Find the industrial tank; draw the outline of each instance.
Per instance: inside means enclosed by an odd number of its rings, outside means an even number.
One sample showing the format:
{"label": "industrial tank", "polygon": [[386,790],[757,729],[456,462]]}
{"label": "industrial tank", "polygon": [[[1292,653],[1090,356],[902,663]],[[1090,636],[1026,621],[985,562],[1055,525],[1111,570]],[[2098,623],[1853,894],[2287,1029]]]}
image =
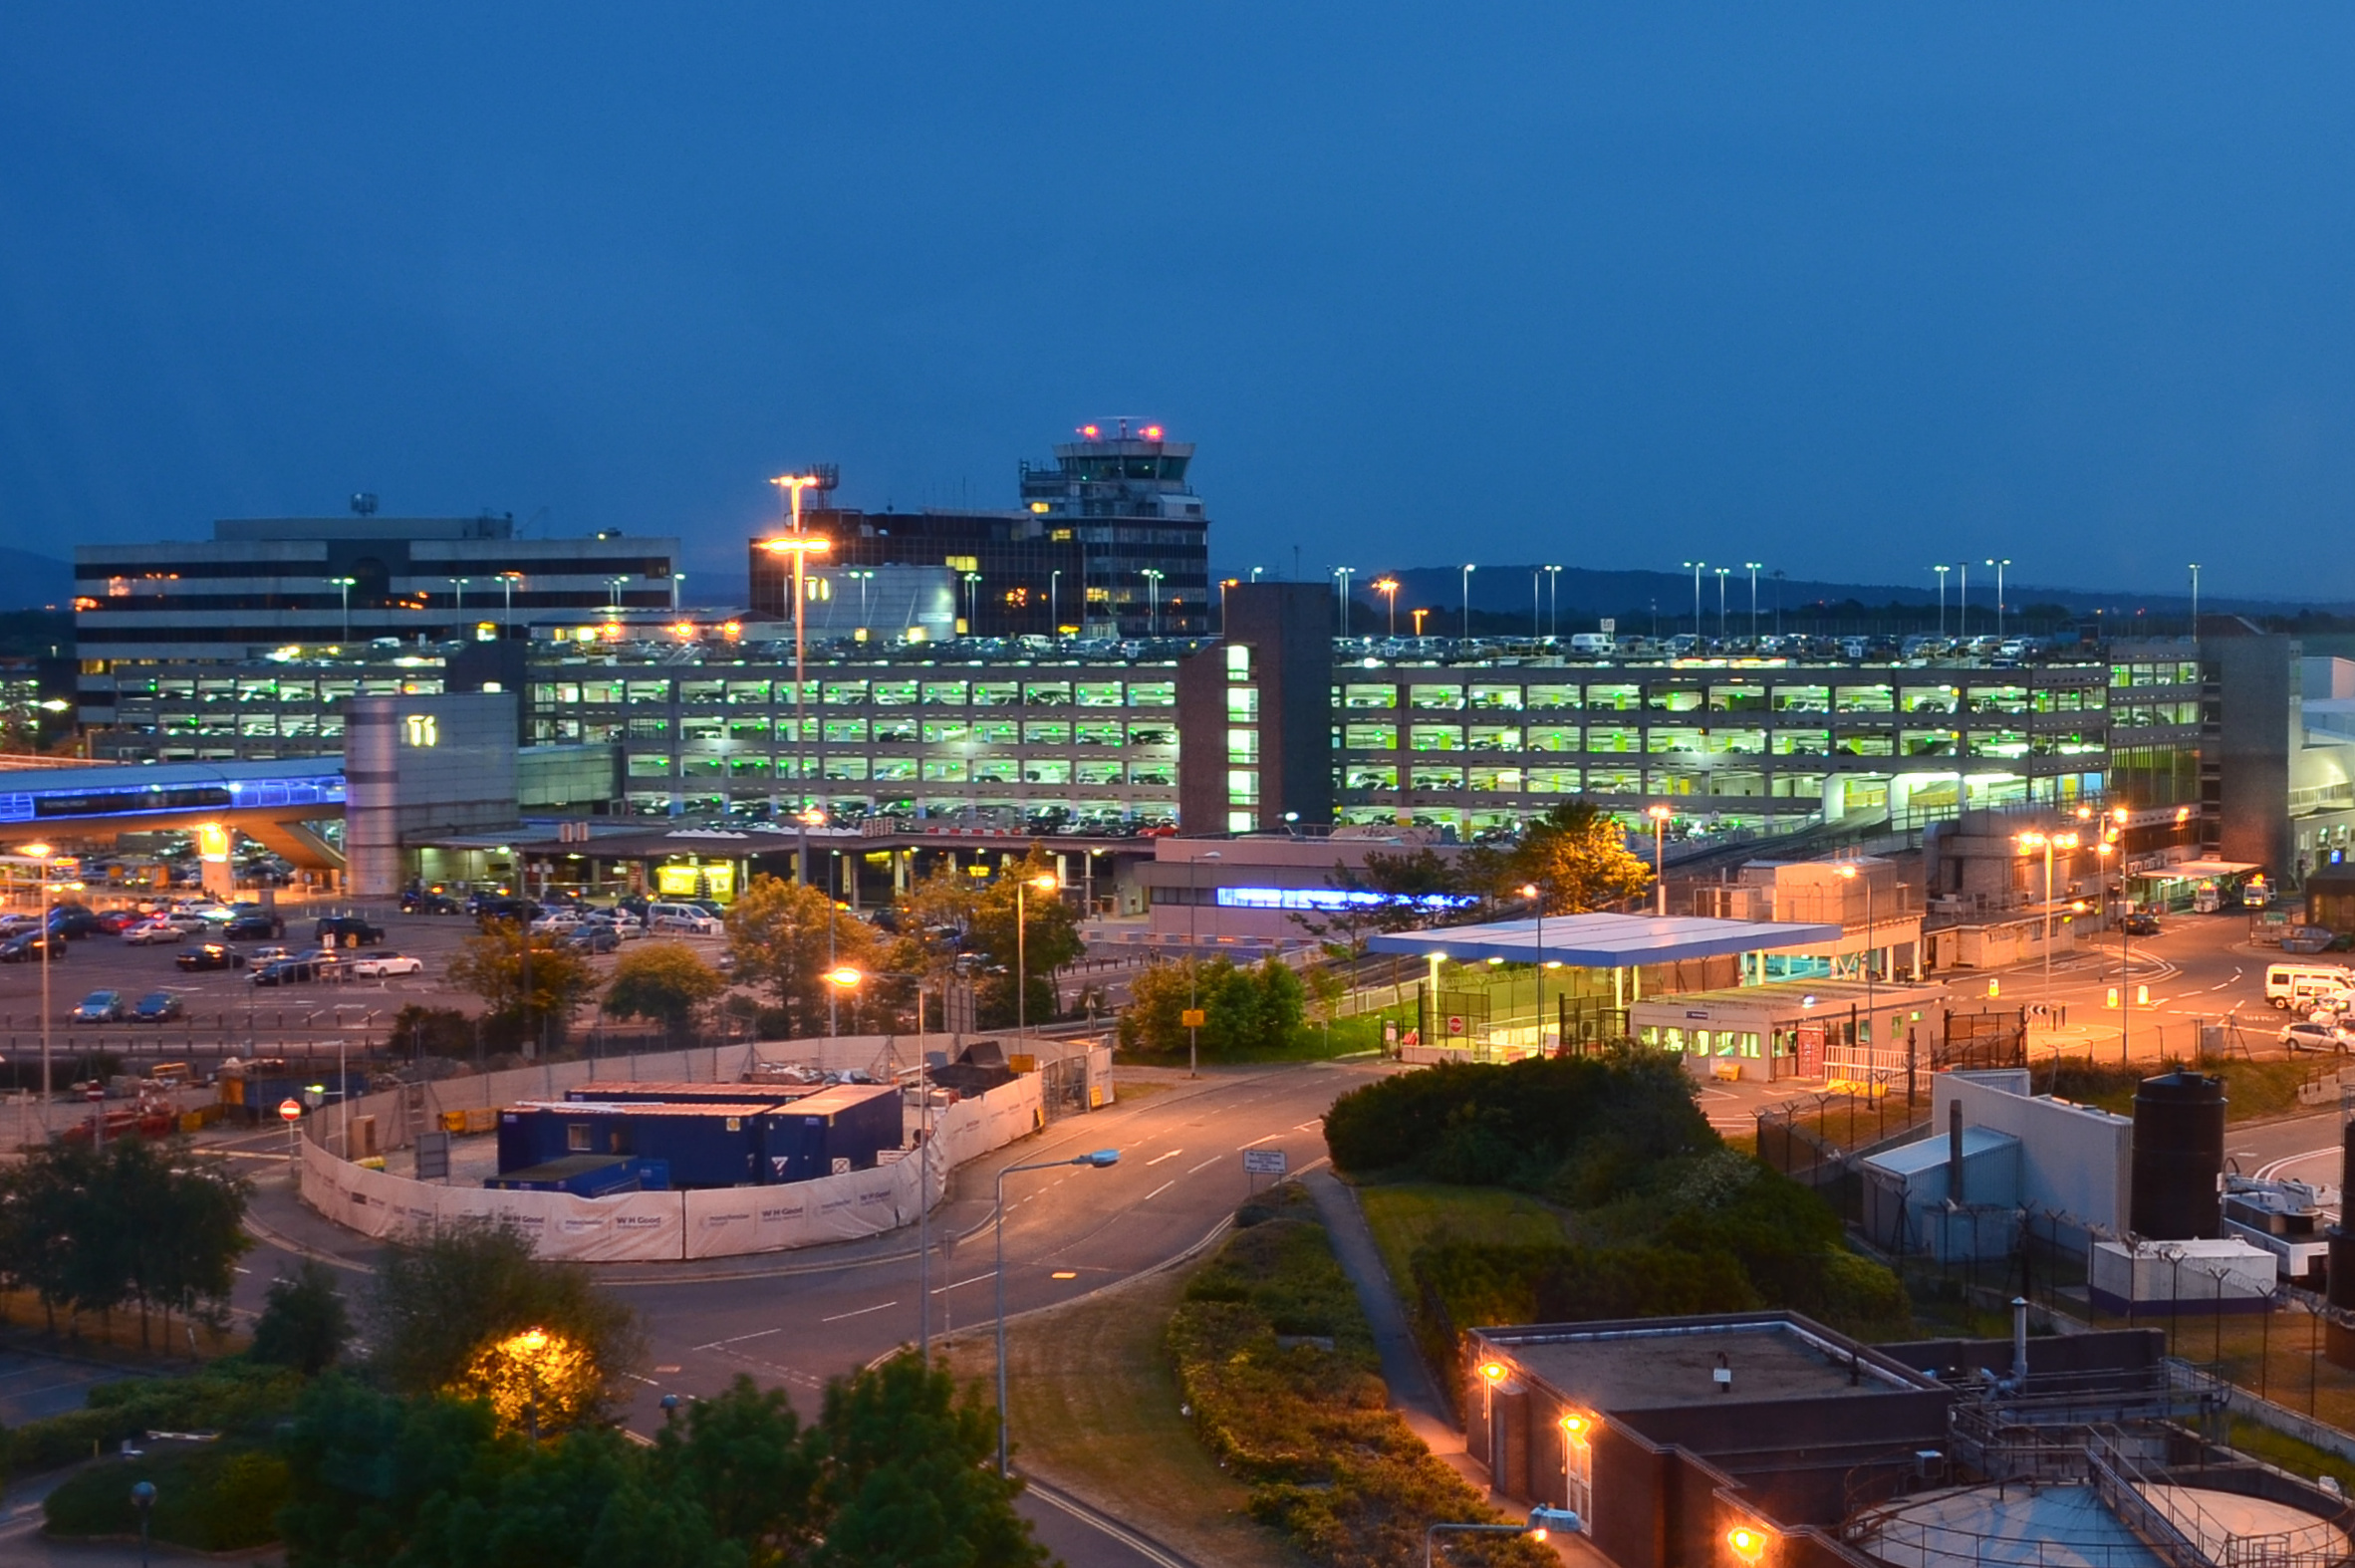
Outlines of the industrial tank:
{"label": "industrial tank", "polygon": [[2153,1240],[2212,1239],[2221,1236],[2221,1178],[2224,1159],[2226,1102],[2224,1079],[2181,1070],[2143,1080],[2135,1097],[2129,1225],[2140,1236]]}

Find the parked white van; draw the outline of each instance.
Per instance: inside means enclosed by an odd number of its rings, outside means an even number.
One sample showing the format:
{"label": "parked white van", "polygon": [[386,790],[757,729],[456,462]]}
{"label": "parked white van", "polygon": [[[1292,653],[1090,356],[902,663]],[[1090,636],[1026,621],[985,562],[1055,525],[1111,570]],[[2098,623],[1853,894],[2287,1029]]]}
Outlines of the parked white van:
{"label": "parked white van", "polygon": [[1617,642],[1615,634],[1574,634],[1569,641],[1569,653],[1578,655],[1608,655],[1616,651]]}
{"label": "parked white van", "polygon": [[723,931],[723,922],[707,911],[695,906],[671,903],[651,903],[647,908],[646,922],[651,931],[671,931],[702,935],[716,935]]}
{"label": "parked white van", "polygon": [[2287,963],[2275,963],[2267,965],[2264,978],[2264,996],[2269,1003],[2278,1008],[2289,1008],[2304,998],[2333,993],[2355,987],[2355,972],[2342,966]]}

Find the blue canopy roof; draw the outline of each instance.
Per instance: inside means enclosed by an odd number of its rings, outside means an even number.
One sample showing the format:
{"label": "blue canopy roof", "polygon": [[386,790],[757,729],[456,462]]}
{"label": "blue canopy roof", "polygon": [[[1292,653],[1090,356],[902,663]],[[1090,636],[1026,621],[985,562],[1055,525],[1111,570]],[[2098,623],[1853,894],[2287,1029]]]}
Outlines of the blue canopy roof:
{"label": "blue canopy roof", "polygon": [[1843,928],[1835,923],[1765,922],[1704,917],[1583,914],[1374,935],[1368,945],[1374,951],[1439,956],[1456,961],[1558,962],[1579,967],[1604,968],[1662,964],[1679,960],[1752,952],[1828,948],[1838,942]]}

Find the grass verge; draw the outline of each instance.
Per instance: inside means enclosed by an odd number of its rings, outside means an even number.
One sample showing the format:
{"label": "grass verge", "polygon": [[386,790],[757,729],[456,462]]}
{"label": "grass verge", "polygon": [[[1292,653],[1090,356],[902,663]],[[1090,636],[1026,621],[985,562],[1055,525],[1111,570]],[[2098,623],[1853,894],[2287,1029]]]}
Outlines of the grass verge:
{"label": "grass verge", "polygon": [[[2301,1106],[2297,1094],[2319,1063],[2305,1059],[2255,1060],[2233,1058],[2209,1060],[2198,1069],[2226,1080],[2227,1120],[2235,1122],[2295,1113],[2310,1108]],[[2120,1064],[2079,1057],[2062,1057],[2037,1061],[2033,1067],[2034,1089],[2128,1117],[2141,1080],[2192,1063]]]}
{"label": "grass verge", "polygon": [[2333,1477],[2343,1489],[2355,1494],[2355,1462],[2243,1417],[2229,1418],[2227,1442],[2241,1452],[2308,1479]]}
{"label": "grass verge", "polygon": [[[1021,1467],[1202,1562],[1245,1568],[1298,1568],[1305,1562],[1248,1517],[1248,1489],[1217,1467],[1178,1409],[1182,1402],[1162,1339],[1185,1285],[1184,1275],[1175,1272],[1139,1280],[1066,1308],[1008,1324],[1010,1428]],[[949,1362],[960,1377],[993,1378],[992,1347],[984,1337],[954,1345]]]}
{"label": "grass verge", "polygon": [[1567,1238],[1559,1212],[1531,1196],[1502,1188],[1425,1182],[1371,1183],[1358,1187],[1358,1200],[1395,1286],[1404,1301],[1416,1299],[1412,1259],[1418,1249],[1435,1240],[1509,1245],[1559,1244]]}

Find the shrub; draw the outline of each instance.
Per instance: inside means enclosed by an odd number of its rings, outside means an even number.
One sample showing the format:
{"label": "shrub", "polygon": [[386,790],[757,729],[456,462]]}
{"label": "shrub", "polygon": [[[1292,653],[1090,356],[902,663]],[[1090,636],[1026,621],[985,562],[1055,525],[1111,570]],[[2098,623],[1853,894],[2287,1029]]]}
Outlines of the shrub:
{"label": "shrub", "polygon": [[95,1386],[88,1395],[89,1408],[25,1424],[9,1433],[9,1457],[21,1473],[49,1469],[91,1458],[95,1446],[106,1450],[149,1431],[215,1431],[234,1436],[261,1435],[292,1410],[302,1388],[300,1377],[282,1369],[253,1367],[231,1360],[213,1364],[197,1375],[184,1378],[132,1379]]}
{"label": "shrub", "polygon": [[[1387,1403],[1370,1330],[1306,1195],[1287,1185],[1257,1200],[1272,1212],[1257,1225],[1237,1233],[1191,1282],[1170,1326],[1168,1343],[1202,1440],[1249,1490],[1249,1510],[1315,1561],[1343,1568],[1402,1568],[1421,1561],[1423,1529],[1435,1519],[1476,1520],[1491,1517],[1477,1492],[1428,1450]],[[1525,1541],[1464,1543],[1455,1560],[1540,1568],[1553,1558]]]}
{"label": "shrub", "polygon": [[274,1516],[289,1498],[289,1471],[285,1460],[259,1447],[222,1445],[155,1453],[123,1464],[102,1464],[79,1473],[52,1491],[43,1503],[49,1532],[61,1536],[136,1536],[140,1524],[130,1491],[141,1479],[153,1483],[157,1490],[149,1525],[154,1538],[199,1551],[218,1552],[265,1545],[277,1539]]}
{"label": "shrub", "polygon": [[1574,1200],[1606,1196],[1648,1164],[1718,1145],[1697,1105],[1692,1084],[1676,1061],[1656,1054],[1622,1053],[1604,1057],[1532,1058],[1506,1065],[1449,1064],[1381,1080],[1340,1098],[1326,1117],[1327,1141],[1337,1168],[1354,1175],[1409,1171],[1440,1180],[1563,1190]]}

